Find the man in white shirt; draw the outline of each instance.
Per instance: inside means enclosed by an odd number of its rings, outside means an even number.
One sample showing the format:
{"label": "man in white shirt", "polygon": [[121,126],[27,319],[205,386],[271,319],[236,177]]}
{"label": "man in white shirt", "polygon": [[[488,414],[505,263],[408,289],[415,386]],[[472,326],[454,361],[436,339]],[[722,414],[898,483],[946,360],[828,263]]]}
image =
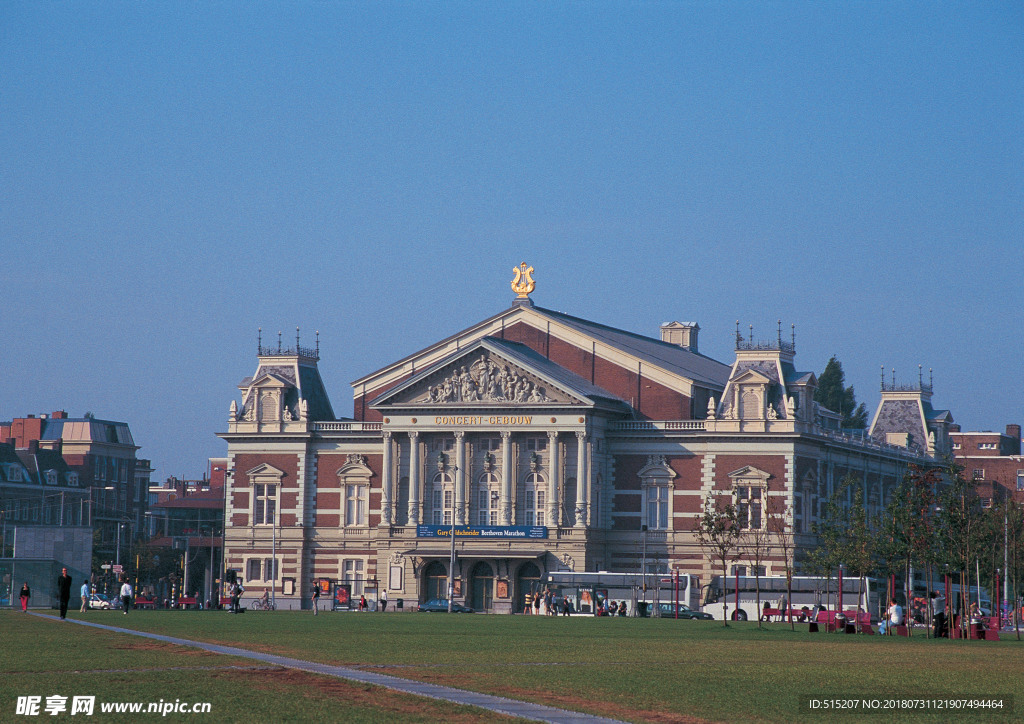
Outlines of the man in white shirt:
{"label": "man in white shirt", "polygon": [[84,580],[80,590],[81,598],[81,606],[80,611],[85,612],[89,607],[89,588],[88,581]]}
{"label": "man in white shirt", "polygon": [[903,624],[903,611],[901,606],[894,599],[890,604],[887,610],[888,624],[885,633],[889,633],[891,636],[892,628]]}
{"label": "man in white shirt", "polygon": [[120,595],[123,606],[123,614],[127,616],[128,610],[132,604],[133,591],[132,587],[126,578],[121,588]]}

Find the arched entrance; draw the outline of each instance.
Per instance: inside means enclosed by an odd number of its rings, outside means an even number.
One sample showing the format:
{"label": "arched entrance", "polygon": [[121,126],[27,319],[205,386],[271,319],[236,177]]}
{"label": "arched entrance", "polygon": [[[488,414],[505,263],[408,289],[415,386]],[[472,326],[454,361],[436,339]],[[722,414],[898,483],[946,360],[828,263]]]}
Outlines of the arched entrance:
{"label": "arched entrance", "polygon": [[525,597],[527,594],[539,589],[541,577],[541,573],[537,565],[532,562],[528,562],[521,566],[517,575],[515,599],[512,612],[519,613],[523,612]]}
{"label": "arched entrance", "polygon": [[494,580],[493,570],[489,564],[484,562],[479,562],[473,567],[470,577],[471,599],[468,603],[474,610],[491,612],[493,602]]}
{"label": "arched entrance", "polygon": [[425,601],[437,598],[447,598],[447,580],[448,576],[447,571],[440,562],[435,561],[428,565],[424,573],[423,589],[424,595],[422,600]]}

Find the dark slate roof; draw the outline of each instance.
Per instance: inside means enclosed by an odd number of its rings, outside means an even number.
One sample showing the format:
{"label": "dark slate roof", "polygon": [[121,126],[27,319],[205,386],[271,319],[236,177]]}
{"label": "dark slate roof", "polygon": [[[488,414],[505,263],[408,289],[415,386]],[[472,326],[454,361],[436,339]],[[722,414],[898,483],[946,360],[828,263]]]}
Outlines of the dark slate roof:
{"label": "dark slate roof", "polygon": [[57,439],[111,443],[135,446],[128,424],[124,422],[109,421],[85,417],[87,418],[48,418],[41,437],[46,440],[57,440]]}
{"label": "dark slate roof", "polygon": [[332,421],[336,419],[325,388],[317,367],[299,365],[300,384],[303,398],[307,401],[309,419],[316,421]]}
{"label": "dark slate roof", "polygon": [[619,329],[540,307],[533,307],[534,311],[616,348],[620,349],[644,361],[697,382],[701,382],[716,388],[724,388],[730,374],[730,366],[706,356],[660,340]]}
{"label": "dark slate roof", "polygon": [[488,336],[448,356],[420,372],[400,385],[389,390],[371,402],[371,406],[386,403],[388,398],[400,395],[404,391],[420,384],[422,380],[432,375],[439,369],[452,364],[455,360],[474,355],[476,351],[483,348],[535,373],[549,383],[564,390],[577,397],[593,403],[601,402],[620,408],[625,412],[631,409],[627,402],[604,389],[552,362],[529,347],[523,344]]}

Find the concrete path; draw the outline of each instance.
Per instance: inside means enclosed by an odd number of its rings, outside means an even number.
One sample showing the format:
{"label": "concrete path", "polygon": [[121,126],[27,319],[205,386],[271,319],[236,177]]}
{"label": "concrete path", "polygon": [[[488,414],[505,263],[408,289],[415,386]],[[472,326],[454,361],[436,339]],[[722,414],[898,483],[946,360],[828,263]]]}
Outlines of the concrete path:
{"label": "concrete path", "polygon": [[[121,633],[138,636],[184,646],[193,647],[217,653],[256,660],[287,668],[371,684],[397,691],[481,708],[525,719],[556,724],[580,724],[586,722],[605,724],[626,724],[618,720],[606,718],[485,694],[395,677],[378,673],[250,651],[245,649],[178,638],[69,618],[65,622]],[[59,617],[40,613],[31,614],[59,621]]]}

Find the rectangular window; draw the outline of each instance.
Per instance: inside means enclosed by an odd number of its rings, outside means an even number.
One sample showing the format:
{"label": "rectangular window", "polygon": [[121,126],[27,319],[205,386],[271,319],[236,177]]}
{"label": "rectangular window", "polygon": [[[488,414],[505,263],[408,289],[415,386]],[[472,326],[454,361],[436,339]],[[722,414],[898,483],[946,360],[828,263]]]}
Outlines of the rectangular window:
{"label": "rectangular window", "polygon": [[758,486],[738,486],[735,490],[735,502],[739,524],[742,529],[761,529],[763,525],[762,516],[762,488]]}
{"label": "rectangular window", "polygon": [[253,581],[262,580],[261,569],[261,561],[258,559],[251,559],[247,562],[246,573],[247,581]]}
{"label": "rectangular window", "polygon": [[984,479],[985,475],[984,469],[973,469],[973,478],[977,480]]}
{"label": "rectangular window", "polygon": [[431,443],[431,450],[435,452],[448,452],[454,450],[454,438],[450,437],[443,437],[441,438],[435,438]]}
{"label": "rectangular window", "polygon": [[952,444],[952,449],[956,450],[960,450],[962,448],[961,447],[960,443],[956,443],[956,442]]}
{"label": "rectangular window", "polygon": [[649,530],[664,530],[668,528],[669,510],[669,488],[666,486],[651,486],[645,489],[647,497],[647,518],[646,522]]}
{"label": "rectangular window", "polygon": [[500,438],[482,438],[477,443],[479,452],[492,452],[497,451],[501,448]]}
{"label": "rectangular window", "polygon": [[534,491],[528,489],[525,493],[525,509],[524,524],[528,526],[535,525],[535,498]]}
{"label": "rectangular window", "polygon": [[548,437],[535,437],[526,439],[526,446],[528,451],[537,451],[537,452],[546,450],[548,441]]}
{"label": "rectangular window", "polygon": [[346,507],[345,526],[367,525],[367,485],[350,484],[346,486]]}
{"label": "rectangular window", "polygon": [[264,560],[264,580],[272,581],[276,581],[278,576],[278,569],[277,562],[273,559],[269,558]]}
{"label": "rectangular window", "polygon": [[351,585],[351,592],[353,596],[361,596],[364,592],[364,560],[347,559],[343,561],[343,573],[342,582]]}
{"label": "rectangular window", "polygon": [[1017,475],[1016,490],[1019,492],[1024,491],[1024,470],[1018,470]]}
{"label": "rectangular window", "polygon": [[276,497],[277,485],[271,485],[257,484],[253,486],[254,488],[254,524],[259,525],[269,525],[275,523],[276,505]]}

